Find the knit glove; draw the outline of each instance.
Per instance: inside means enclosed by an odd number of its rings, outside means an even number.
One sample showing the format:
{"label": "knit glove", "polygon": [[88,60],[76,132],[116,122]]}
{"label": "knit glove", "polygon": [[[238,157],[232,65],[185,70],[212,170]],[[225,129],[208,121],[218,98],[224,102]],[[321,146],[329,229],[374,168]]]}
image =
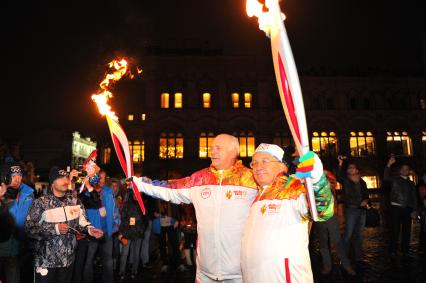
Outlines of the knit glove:
{"label": "knit glove", "polygon": [[309,151],[309,152],[300,157],[299,160],[300,163],[297,166],[296,172],[295,174],[299,179],[310,178],[312,179],[312,183],[314,184],[318,182],[323,174],[323,165],[320,159],[317,154],[312,151]]}

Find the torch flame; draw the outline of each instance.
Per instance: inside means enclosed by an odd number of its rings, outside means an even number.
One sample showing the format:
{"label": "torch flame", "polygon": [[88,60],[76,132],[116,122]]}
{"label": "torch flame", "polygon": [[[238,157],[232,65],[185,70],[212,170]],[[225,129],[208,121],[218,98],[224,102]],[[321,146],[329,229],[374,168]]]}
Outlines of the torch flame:
{"label": "torch flame", "polygon": [[133,79],[133,75],[128,71],[128,62],[124,59],[118,60],[113,60],[108,64],[109,68],[113,69],[113,73],[108,73],[100,84],[101,92],[97,94],[93,94],[91,98],[97,104],[99,111],[101,115],[105,115],[118,122],[118,118],[112,110],[111,106],[108,104],[108,100],[113,97],[112,93],[108,89],[112,84],[120,80],[124,75],[128,74]]}
{"label": "torch flame", "polygon": [[[263,4],[260,3],[256,0],[247,0],[246,3],[246,12],[249,17],[253,17],[254,16],[258,18],[259,28],[261,30],[265,32],[268,36],[270,35],[271,27],[271,20],[272,18],[269,11],[264,11],[263,8]],[[265,3],[265,7],[267,8],[271,7],[271,2],[274,1],[279,1],[277,0],[266,0]],[[285,15],[281,13],[283,21],[285,19]]]}

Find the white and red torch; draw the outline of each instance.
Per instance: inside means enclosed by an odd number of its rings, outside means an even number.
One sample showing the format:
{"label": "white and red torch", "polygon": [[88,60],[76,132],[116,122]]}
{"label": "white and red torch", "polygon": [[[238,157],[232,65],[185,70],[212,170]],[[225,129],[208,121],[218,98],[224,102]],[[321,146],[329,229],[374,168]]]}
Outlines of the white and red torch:
{"label": "white and red torch", "polygon": [[[256,16],[258,19],[260,29],[264,31],[271,40],[271,47],[276,79],[281,100],[287,121],[299,155],[301,156],[309,151],[309,141],[303,99],[298,75],[292,52],[284,24],[285,15],[281,12],[278,0],[266,0],[264,5],[255,0],[247,0],[246,5],[246,10],[249,17]],[[306,177],[305,184],[307,191],[307,197],[312,218],[315,222],[318,218],[315,202],[313,187],[310,179]],[[268,9],[265,12],[264,8]]]}
{"label": "white and red torch", "polygon": [[[97,94],[92,94],[92,100],[96,103],[101,114],[105,116],[106,118],[111,136],[116,153],[121,166],[127,178],[134,176],[132,159],[131,157],[128,140],[124,131],[119,124],[117,115],[112,111],[111,107],[108,103],[109,98],[113,97],[112,93],[108,89],[111,85],[119,80],[126,75],[133,79],[133,75],[128,70],[128,65],[127,60],[123,59],[119,61],[115,60],[109,63],[109,68],[113,69],[113,72],[106,74],[105,79],[100,84],[101,92]],[[145,208],[140,194],[134,182],[132,181],[133,190],[143,214],[145,214]],[[136,72],[141,73],[139,69]]]}

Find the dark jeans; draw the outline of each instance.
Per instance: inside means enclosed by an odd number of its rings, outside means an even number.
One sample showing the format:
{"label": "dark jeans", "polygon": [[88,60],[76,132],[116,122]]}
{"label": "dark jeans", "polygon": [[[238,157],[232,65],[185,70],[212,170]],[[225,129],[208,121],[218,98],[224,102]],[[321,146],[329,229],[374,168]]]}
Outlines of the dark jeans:
{"label": "dark jeans", "polygon": [[[179,251],[177,230],[172,225],[167,227],[161,227],[160,245],[160,249],[161,259],[164,265],[171,265],[172,268],[176,268],[180,264],[179,257]],[[169,245],[170,249],[167,249],[167,245]]]}
{"label": "dark jeans", "polygon": [[75,258],[74,264],[73,279],[73,283],[81,283],[83,278],[83,274],[85,263],[88,247],[89,239],[85,238],[84,239],[78,240],[78,243]]}
{"label": "dark jeans", "polygon": [[363,256],[362,248],[363,238],[363,231],[365,226],[366,214],[365,209],[359,208],[345,208],[345,228],[344,243],[347,254],[349,255],[350,253],[351,242],[353,242],[353,253],[355,261],[361,261]]}
{"label": "dark jeans", "polygon": [[339,227],[336,216],[334,216],[328,220],[324,222],[315,222],[314,224],[317,230],[318,238],[319,238],[320,252],[322,258],[323,268],[328,271],[332,266],[332,262],[330,254],[329,243],[335,245],[338,256],[341,261],[343,266],[346,268],[350,267],[350,263],[342,241],[340,236]]}
{"label": "dark jeans", "polygon": [[391,205],[391,233],[390,250],[392,253],[396,253],[398,249],[398,240],[400,231],[401,229],[401,251],[404,253],[408,253],[409,249],[410,238],[411,226],[411,216],[412,208],[404,208],[397,206]]}
{"label": "dark jeans", "polygon": [[102,264],[102,273],[103,283],[113,283],[113,269],[112,248],[113,250],[112,241],[112,236],[106,236],[101,240],[90,240],[88,244],[88,248],[85,266],[84,268],[83,283],[93,283],[93,273],[94,269],[93,265],[96,254],[98,247],[100,248]]}
{"label": "dark jeans", "polygon": [[122,250],[120,262],[120,270],[119,274],[125,274],[127,261],[130,250],[130,255],[129,262],[132,266],[131,271],[132,274],[137,274],[139,264],[140,256],[140,251],[143,239],[139,238],[140,239],[129,240],[129,242],[127,245],[123,245]]}
{"label": "dark jeans", "polygon": [[20,263],[18,257],[0,257],[0,281],[4,283],[19,283],[20,279]]}
{"label": "dark jeans", "polygon": [[73,271],[73,265],[68,266],[70,267],[54,268],[46,268],[48,269],[48,273],[44,276],[43,276],[39,273],[35,273],[35,282],[38,283],[67,283],[71,282],[72,275]]}
{"label": "dark jeans", "polygon": [[149,254],[150,242],[152,226],[152,220],[149,220],[146,228],[144,233],[144,237],[142,242],[140,255],[142,263],[142,265],[148,264],[149,260]]}

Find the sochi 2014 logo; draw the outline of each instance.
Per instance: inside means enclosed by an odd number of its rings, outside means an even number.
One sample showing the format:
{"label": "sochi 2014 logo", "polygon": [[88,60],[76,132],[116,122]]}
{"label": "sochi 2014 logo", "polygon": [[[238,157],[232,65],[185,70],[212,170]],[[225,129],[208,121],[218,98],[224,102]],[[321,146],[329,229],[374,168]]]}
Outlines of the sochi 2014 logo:
{"label": "sochi 2014 logo", "polygon": [[204,188],[201,192],[201,197],[204,199],[206,199],[210,197],[211,196],[211,192],[210,188]]}

